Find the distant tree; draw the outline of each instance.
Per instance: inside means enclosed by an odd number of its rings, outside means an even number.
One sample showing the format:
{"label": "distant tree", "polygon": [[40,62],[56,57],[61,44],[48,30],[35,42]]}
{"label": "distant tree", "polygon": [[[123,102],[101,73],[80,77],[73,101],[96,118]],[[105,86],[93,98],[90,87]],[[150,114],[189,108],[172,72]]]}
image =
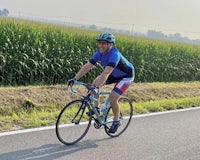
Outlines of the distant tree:
{"label": "distant tree", "polygon": [[180,33],[176,33],[175,35],[174,33],[174,40],[178,41],[183,39],[182,38],[182,37]]}
{"label": "distant tree", "polygon": [[164,34],[161,32],[153,30],[148,30],[147,36],[151,38],[157,39],[168,40],[172,41],[181,42],[195,44],[200,44],[200,40],[198,39],[194,40],[190,40],[188,37],[184,37],[179,33],[171,34],[168,36]]}
{"label": "distant tree", "polygon": [[0,16],[8,16],[9,15],[9,11],[6,9],[2,9],[4,10],[0,10]]}
{"label": "distant tree", "polygon": [[159,39],[167,39],[168,37],[164,34],[161,32],[153,30],[148,30],[147,35],[149,37]]}
{"label": "distant tree", "polygon": [[89,28],[93,30],[96,30],[97,28],[97,26],[93,24],[92,25],[91,24]]}

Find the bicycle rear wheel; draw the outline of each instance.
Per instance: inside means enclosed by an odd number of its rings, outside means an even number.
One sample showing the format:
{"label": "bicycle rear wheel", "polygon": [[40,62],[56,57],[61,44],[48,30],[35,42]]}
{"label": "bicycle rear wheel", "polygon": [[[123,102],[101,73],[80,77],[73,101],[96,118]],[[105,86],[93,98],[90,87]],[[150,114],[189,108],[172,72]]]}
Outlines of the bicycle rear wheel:
{"label": "bicycle rear wheel", "polygon": [[85,136],[89,129],[91,124],[92,117],[85,114],[88,112],[89,104],[82,99],[78,100],[75,100],[67,104],[61,111],[57,119],[56,126],[56,133],[58,140],[64,144],[69,145],[77,143],[79,141]]}
{"label": "bicycle rear wheel", "polygon": [[112,137],[116,137],[120,135],[126,130],[130,123],[132,118],[133,112],[133,107],[131,102],[128,98],[124,97],[122,97],[119,99],[120,111],[120,120],[121,124],[118,128],[118,130],[114,133],[109,133],[109,129],[111,126],[113,121],[114,115],[112,111],[112,108],[110,107],[105,118],[105,121],[108,122],[109,122],[105,127],[104,125],[105,131],[108,135]]}

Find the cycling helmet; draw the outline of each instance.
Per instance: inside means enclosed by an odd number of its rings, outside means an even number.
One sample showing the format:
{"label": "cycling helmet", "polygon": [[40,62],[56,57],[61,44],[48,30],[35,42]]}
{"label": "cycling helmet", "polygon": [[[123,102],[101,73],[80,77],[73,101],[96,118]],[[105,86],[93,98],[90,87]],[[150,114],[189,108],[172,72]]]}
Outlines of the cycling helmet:
{"label": "cycling helmet", "polygon": [[101,33],[96,40],[99,41],[105,41],[109,43],[115,43],[115,38],[113,34],[107,32],[105,33]]}

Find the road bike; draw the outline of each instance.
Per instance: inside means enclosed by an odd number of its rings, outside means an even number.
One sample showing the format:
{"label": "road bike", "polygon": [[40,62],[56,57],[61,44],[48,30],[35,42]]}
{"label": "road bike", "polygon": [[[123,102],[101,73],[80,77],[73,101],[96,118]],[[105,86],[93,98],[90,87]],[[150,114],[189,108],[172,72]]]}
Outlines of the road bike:
{"label": "road bike", "polygon": [[[76,85],[80,85],[86,87],[88,92],[87,92],[86,96],[83,96],[83,98],[71,101],[63,108],[58,116],[56,124],[56,133],[58,140],[64,144],[69,145],[75,144],[76,143],[80,141],[87,133],[92,123],[93,123],[95,128],[98,129],[102,127],[103,126],[107,135],[111,137],[116,137],[120,135],[126,130],[130,123],[132,118],[133,112],[133,107],[131,102],[129,98],[122,96],[121,96],[119,100],[120,108],[120,122],[121,124],[118,129],[115,133],[109,133],[109,129],[112,124],[114,116],[111,106],[108,106],[107,112],[103,114],[101,111],[99,114],[95,108],[94,103],[98,101],[90,91],[95,88],[94,87],[93,85],[77,81],[73,84]],[[110,94],[110,92],[106,92],[105,91],[97,93],[100,95],[106,95]],[[75,90],[73,86],[70,86],[71,92],[76,94],[78,90]],[[92,112],[92,110],[94,114],[87,114]]]}

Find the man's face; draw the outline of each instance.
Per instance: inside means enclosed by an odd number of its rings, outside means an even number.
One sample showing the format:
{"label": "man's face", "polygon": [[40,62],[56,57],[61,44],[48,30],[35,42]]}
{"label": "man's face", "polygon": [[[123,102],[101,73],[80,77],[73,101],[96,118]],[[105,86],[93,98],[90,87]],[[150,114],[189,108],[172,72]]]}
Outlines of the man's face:
{"label": "man's face", "polygon": [[104,54],[109,51],[110,47],[110,44],[105,41],[98,41],[98,46],[101,53]]}

